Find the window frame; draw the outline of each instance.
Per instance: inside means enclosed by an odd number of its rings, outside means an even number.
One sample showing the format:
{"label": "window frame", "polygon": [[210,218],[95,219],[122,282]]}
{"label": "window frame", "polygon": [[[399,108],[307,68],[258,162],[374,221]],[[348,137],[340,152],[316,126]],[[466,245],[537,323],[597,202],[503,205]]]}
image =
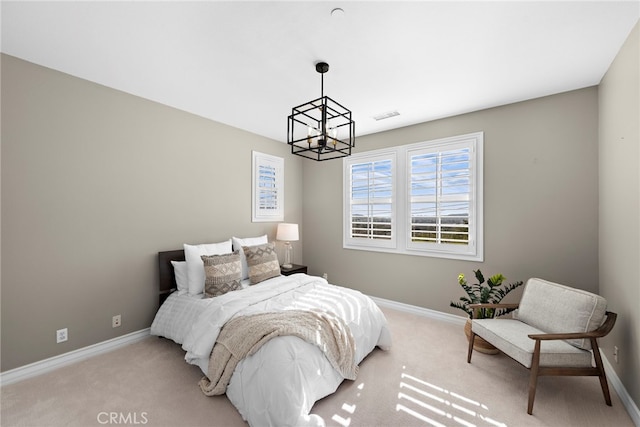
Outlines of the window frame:
{"label": "window frame", "polygon": [[[284,220],[284,159],[280,157],[254,151],[252,151],[252,222],[276,222]],[[272,170],[273,174],[273,188],[270,192],[274,193],[273,202],[268,207],[263,207],[260,201],[266,190],[262,189],[260,184],[261,180],[261,169],[268,168]]]}
{"label": "window frame", "polygon": [[[483,157],[484,133],[483,131],[426,141],[354,154],[343,159],[343,248],[349,249],[384,252],[482,262],[484,258],[483,207]],[[423,152],[446,152],[460,147],[469,147],[469,177],[470,181],[469,202],[469,241],[467,245],[439,243],[425,245],[417,244],[411,241],[411,156]],[[374,239],[363,239],[351,238],[351,179],[349,175],[352,166],[369,162],[386,156],[395,158],[393,181],[393,209],[392,233],[395,237],[393,245],[384,245]]]}

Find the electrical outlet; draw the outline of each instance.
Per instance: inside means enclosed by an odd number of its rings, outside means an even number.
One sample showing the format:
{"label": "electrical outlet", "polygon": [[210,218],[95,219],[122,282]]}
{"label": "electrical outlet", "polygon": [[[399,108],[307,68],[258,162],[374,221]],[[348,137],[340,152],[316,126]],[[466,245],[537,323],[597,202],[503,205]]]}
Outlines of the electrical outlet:
{"label": "electrical outlet", "polygon": [[56,331],[56,341],[57,343],[61,343],[67,341],[68,339],[68,330],[69,329],[65,328]]}
{"label": "electrical outlet", "polygon": [[616,346],[614,346],[613,354],[615,362],[617,363],[619,362],[618,358],[619,348]]}
{"label": "electrical outlet", "polygon": [[113,328],[120,327],[121,325],[121,315],[119,314],[112,317],[112,326]]}

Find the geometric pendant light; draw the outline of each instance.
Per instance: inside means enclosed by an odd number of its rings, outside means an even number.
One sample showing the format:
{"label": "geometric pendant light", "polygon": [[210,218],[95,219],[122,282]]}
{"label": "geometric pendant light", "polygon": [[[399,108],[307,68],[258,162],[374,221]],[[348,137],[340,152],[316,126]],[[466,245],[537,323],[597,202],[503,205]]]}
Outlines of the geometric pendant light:
{"label": "geometric pendant light", "polygon": [[351,111],[324,94],[324,75],[329,69],[329,65],[324,62],[320,62],[315,65],[317,71],[321,76],[321,97],[292,108],[292,112],[288,119],[288,131],[287,142],[291,147],[291,153],[314,160],[321,161],[345,157],[351,155],[351,150],[355,145],[355,125],[351,115]]}

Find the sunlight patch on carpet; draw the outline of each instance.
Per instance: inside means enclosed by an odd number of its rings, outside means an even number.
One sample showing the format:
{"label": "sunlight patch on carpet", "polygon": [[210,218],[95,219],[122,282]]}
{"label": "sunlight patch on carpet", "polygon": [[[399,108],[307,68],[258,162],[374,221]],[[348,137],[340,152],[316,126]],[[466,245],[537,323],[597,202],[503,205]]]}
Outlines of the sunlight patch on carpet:
{"label": "sunlight patch on carpet", "polygon": [[[348,427],[351,423],[351,419],[350,415],[354,415],[356,408],[357,404],[350,404],[346,402],[342,404],[341,410],[347,414],[342,414],[338,413],[334,414],[331,419],[337,423],[344,427]],[[360,383],[357,387],[358,391],[356,397],[360,397],[362,391],[364,387],[364,383]]]}
{"label": "sunlight patch on carpet", "polygon": [[505,423],[495,420],[488,416],[489,408],[484,404],[459,393],[447,389],[403,372],[401,376],[399,386],[400,390],[397,395],[398,401],[396,405],[396,411],[405,413],[434,427],[444,427],[451,426],[472,427],[483,426],[506,427]]}

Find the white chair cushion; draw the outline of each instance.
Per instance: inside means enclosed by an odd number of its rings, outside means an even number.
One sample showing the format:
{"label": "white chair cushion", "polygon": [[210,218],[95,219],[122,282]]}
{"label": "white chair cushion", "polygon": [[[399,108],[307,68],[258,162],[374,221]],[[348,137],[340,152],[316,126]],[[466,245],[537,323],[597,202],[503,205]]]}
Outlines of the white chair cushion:
{"label": "white chair cushion", "polygon": [[[607,303],[603,297],[586,291],[569,287],[537,278],[532,278],[527,281],[517,314],[518,320],[547,333],[589,332],[598,328],[604,321]],[[591,349],[590,341],[586,339],[566,341],[577,347],[586,350]]]}
{"label": "white chair cushion", "polygon": [[[528,334],[539,334],[544,332],[534,327],[515,319],[474,319],[472,323],[472,331],[527,368],[531,367],[533,354],[535,346],[535,340],[529,338]],[[554,366],[571,367],[592,367],[591,351],[580,349],[562,340],[541,341],[541,349],[540,366],[550,367]]]}

